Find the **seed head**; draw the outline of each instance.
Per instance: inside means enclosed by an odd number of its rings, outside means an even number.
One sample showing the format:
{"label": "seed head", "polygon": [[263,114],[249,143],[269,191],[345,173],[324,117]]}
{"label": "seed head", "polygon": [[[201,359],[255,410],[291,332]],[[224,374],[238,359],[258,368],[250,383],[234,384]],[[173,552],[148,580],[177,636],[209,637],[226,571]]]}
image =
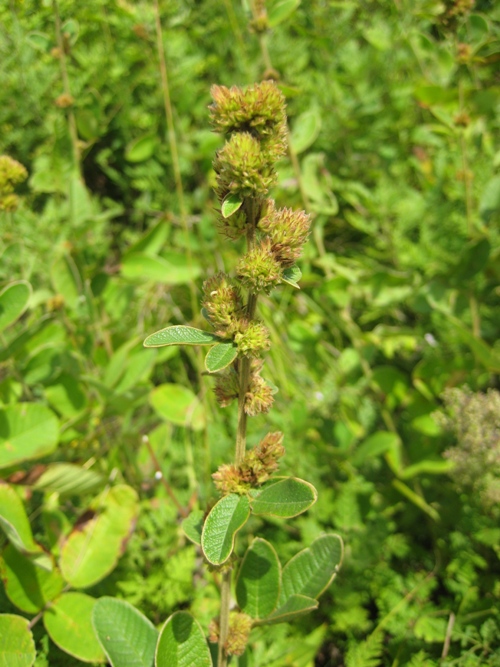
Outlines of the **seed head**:
{"label": "seed head", "polygon": [[245,324],[244,330],[235,334],[234,341],[238,347],[238,352],[246,356],[259,356],[259,354],[270,349],[271,344],[269,338],[269,330],[260,321],[253,320]]}
{"label": "seed head", "polygon": [[202,305],[206,310],[211,323],[215,330],[215,334],[223,338],[231,337],[238,329],[241,316],[243,309],[243,304],[239,288],[225,273],[219,273],[203,283],[204,298]]}
{"label": "seed head", "polygon": [[307,239],[309,233],[310,223],[310,217],[303,211],[294,211],[288,208],[276,209],[273,203],[269,208],[267,214],[259,222],[258,226],[264,233],[268,235],[271,241],[271,249],[275,257],[284,268],[292,266],[300,256],[302,247]]}
{"label": "seed head", "polygon": [[282,268],[272,251],[272,242],[270,238],[265,238],[245,255],[242,257],[237,266],[236,272],[243,285],[252,292],[256,293],[263,292],[268,293],[281,282],[282,276]]}

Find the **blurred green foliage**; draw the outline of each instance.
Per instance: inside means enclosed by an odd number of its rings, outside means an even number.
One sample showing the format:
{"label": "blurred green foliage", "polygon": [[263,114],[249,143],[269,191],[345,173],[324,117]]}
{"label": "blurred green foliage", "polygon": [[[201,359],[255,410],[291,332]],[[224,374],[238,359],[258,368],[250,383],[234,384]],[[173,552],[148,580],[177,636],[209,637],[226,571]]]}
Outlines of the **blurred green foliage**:
{"label": "blurred green foliage", "polygon": [[[496,504],[485,505],[474,490],[456,484],[445,450],[460,445],[433,417],[445,389],[467,385],[473,393],[498,387],[500,314],[500,7],[490,0],[350,0],[292,3],[268,0],[275,27],[263,40],[288,102],[293,160],[282,160],[274,195],[279,205],[306,207],[314,216],[314,229],[302,262],[301,293],[286,288],[262,301],[261,309],[273,330],[268,367],[279,390],[273,412],[249,425],[252,444],[272,426],[285,432],[285,472],[306,475],[320,491],[317,505],[291,525],[254,518],[248,531],[272,540],[285,561],[325,531],[336,530],[346,543],[346,558],[335,588],[326,593],[319,610],[299,624],[258,629],[251,635],[252,653],[238,664],[271,667],[408,665],[412,667],[500,665],[499,509]],[[179,531],[179,508],[203,506],[214,497],[209,475],[231,454],[236,412],[216,409],[209,378],[199,375],[196,351],[189,348],[142,349],[144,335],[168,324],[203,324],[200,313],[193,311],[192,289],[198,297],[203,278],[224,266],[230,271],[238,254],[223,254],[215,226],[212,160],[221,140],[209,130],[207,107],[211,84],[244,85],[263,78],[266,69],[258,36],[248,31],[248,3],[178,0],[161,5],[161,23],[185,211],[179,201],[157,48],[154,3],[103,0],[84,3],[23,0],[0,6],[0,150],[26,166],[30,179],[17,187],[19,209],[0,213],[0,475],[23,501],[36,542],[57,556],[68,538],[96,511],[97,491],[131,487],[141,500],[138,523],[116,568],[99,582],[75,587],[93,597],[111,593],[134,603],[157,625],[188,601],[204,629],[217,611],[217,583],[204,575],[199,555]],[[34,626],[38,666],[74,664],[47,636],[40,623]],[[86,484],[65,470],[64,486],[39,481],[58,462],[99,474]],[[0,612],[34,616],[13,607],[5,551]]]}

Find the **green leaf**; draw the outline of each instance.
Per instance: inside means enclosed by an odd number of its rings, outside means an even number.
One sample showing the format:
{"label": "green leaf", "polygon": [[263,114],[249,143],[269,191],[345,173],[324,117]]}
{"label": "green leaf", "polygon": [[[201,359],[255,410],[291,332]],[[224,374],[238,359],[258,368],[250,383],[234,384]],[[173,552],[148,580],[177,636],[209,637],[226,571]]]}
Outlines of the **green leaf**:
{"label": "green leaf", "polygon": [[44,612],[43,617],[44,625],[52,641],[64,651],[69,654],[84,662],[105,662],[105,656],[95,635],[91,620],[96,599],[85,594],[77,592],[69,592],[62,595]]}
{"label": "green leaf", "polygon": [[398,452],[401,444],[399,436],[395,432],[379,431],[370,436],[359,445],[356,450],[352,459],[354,465],[360,465],[365,461],[388,452]]}
{"label": "green leaf", "polygon": [[236,585],[236,595],[239,607],[253,618],[260,619],[267,617],[275,608],[278,602],[281,578],[281,566],[274,547],[268,542],[261,538],[255,538],[245,555],[240,568]]}
{"label": "green leaf", "polygon": [[26,281],[16,281],[3,288],[0,292],[0,333],[14,322],[23,314],[27,307],[32,291],[31,285]]}
{"label": "green leaf", "polygon": [[282,606],[265,619],[258,624],[261,625],[267,625],[288,622],[303,614],[311,612],[318,607],[318,601],[303,595],[294,594]]}
{"label": "green leaf", "polygon": [[293,595],[300,595],[312,598],[318,598],[329,586],[340,568],[343,556],[343,543],[339,536],[332,534],[327,534],[316,539],[311,546],[301,551],[288,562],[283,569],[282,584],[280,595],[280,604],[284,605]]}
{"label": "green leaf", "polygon": [[195,510],[190,513],[188,517],[182,521],[181,528],[190,541],[198,545],[201,545],[201,538],[203,526],[204,512],[203,510]]}
{"label": "green leaf", "polygon": [[275,0],[270,6],[268,10],[268,22],[270,27],[274,27],[276,26],[288,18],[300,4],[300,0]]}
{"label": "green leaf", "polygon": [[171,345],[209,345],[215,343],[219,340],[218,337],[211,333],[202,330],[187,326],[179,325],[174,325],[156,332],[147,337],[144,342],[144,347],[159,347]]}
{"label": "green leaf", "polygon": [[36,655],[35,643],[29,625],[29,620],[13,614],[0,614],[0,667],[31,667],[35,661]]}
{"label": "green leaf", "polygon": [[73,258],[64,256],[59,258],[53,265],[50,272],[51,280],[53,287],[57,294],[63,297],[65,306],[73,309],[77,308],[79,303],[82,285],[81,277],[75,264]]}
{"label": "green leaf", "polygon": [[144,282],[149,280],[173,285],[189,283],[200,275],[201,270],[198,264],[194,263],[188,264],[186,259],[176,254],[170,253],[167,257],[152,255],[142,252],[135,252],[127,255],[123,260],[121,268],[122,275],[129,280]]}
{"label": "green leaf", "polygon": [[454,462],[449,460],[427,460],[427,459],[418,462],[403,469],[399,473],[399,478],[406,480],[421,474],[427,474],[436,475],[449,473],[454,467]]}
{"label": "green leaf", "polygon": [[265,486],[252,499],[251,504],[252,514],[263,514],[270,515],[282,518],[292,518],[304,512],[312,506],[317,501],[317,492],[313,485],[297,478],[289,477],[270,482]]}
{"label": "green leaf", "polygon": [[0,469],[16,465],[24,461],[44,456],[53,452],[57,446],[59,425],[56,417],[51,410],[42,405],[34,403],[21,403],[13,405],[9,405],[0,411]]}
{"label": "green leaf", "polygon": [[34,542],[30,524],[23,504],[15,489],[0,480],[0,526],[3,530],[14,547],[19,551],[26,554],[36,554],[42,552],[41,547]]}
{"label": "green leaf", "polygon": [[123,552],[138,515],[138,497],[134,489],[125,485],[117,485],[97,497],[90,511],[83,514],[84,520],[77,523],[61,549],[60,567],[64,577],[74,588],[85,588],[98,582],[112,571]]}
{"label": "green leaf", "polygon": [[225,562],[231,554],[234,546],[235,535],[248,520],[250,513],[249,501],[247,497],[234,494],[229,494],[219,500],[211,510],[205,521],[203,528],[201,545],[205,556],[209,562],[215,565],[219,565]]}
{"label": "green leaf", "polygon": [[156,134],[149,134],[149,133],[130,142],[125,149],[125,159],[129,162],[137,163],[142,162],[152,157],[155,151],[157,144],[157,139]]}
{"label": "green leaf", "polygon": [[487,222],[495,212],[500,211],[500,175],[496,175],[487,182],[480,200],[479,207],[479,211],[482,218]]}
{"label": "green leaf", "polygon": [[216,345],[210,349],[205,359],[205,366],[209,373],[213,373],[222,370],[231,364],[237,356],[238,352],[238,348],[232,343],[221,343]]}
{"label": "green leaf", "polygon": [[181,385],[169,383],[165,383],[155,388],[150,395],[150,403],[159,416],[177,425],[181,426],[190,427],[194,430],[202,430],[206,422],[205,409],[196,396],[191,390]]}
{"label": "green leaf", "polygon": [[295,265],[288,268],[283,271],[282,281],[298,289],[301,289],[297,282],[301,279],[302,275],[300,268]]}
{"label": "green leaf", "polygon": [[64,581],[58,570],[54,569],[50,572],[35,565],[30,558],[21,555],[12,545],[8,545],[4,550],[2,555],[3,561],[0,561],[1,576],[4,583],[6,594],[13,604],[24,612],[33,614],[37,613],[60,594],[64,586]]}
{"label": "green leaf", "polygon": [[110,597],[101,597],[95,604],[92,618],[92,622],[98,639],[112,667],[152,667],[158,638],[158,633],[150,621],[134,607],[126,601]]}
{"label": "green leaf", "polygon": [[292,148],[296,155],[304,151],[312,145],[318,137],[321,127],[321,117],[317,109],[312,109],[303,113],[295,120],[291,136],[291,142]]}
{"label": "green leaf", "polygon": [[106,480],[103,476],[98,473],[70,463],[56,463],[48,466],[44,472],[33,485],[34,489],[58,493],[61,496],[79,495],[91,492],[103,486]]}
{"label": "green leaf", "polygon": [[234,195],[229,194],[225,199],[222,204],[221,210],[222,216],[226,219],[230,217],[240,209],[242,205],[243,201]]}
{"label": "green leaf", "polygon": [[209,649],[200,625],[188,612],[180,611],[170,616],[161,631],[156,652],[155,667],[212,667],[212,661]]}

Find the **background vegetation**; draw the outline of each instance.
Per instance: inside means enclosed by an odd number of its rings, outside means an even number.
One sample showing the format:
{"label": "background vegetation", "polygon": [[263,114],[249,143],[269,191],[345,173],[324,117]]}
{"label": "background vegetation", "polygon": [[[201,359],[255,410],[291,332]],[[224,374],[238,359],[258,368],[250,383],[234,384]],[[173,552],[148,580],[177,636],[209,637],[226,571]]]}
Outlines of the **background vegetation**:
{"label": "background vegetation", "polygon": [[[277,544],[284,561],[325,531],[339,532],[347,547],[342,571],[315,614],[301,622],[252,633],[253,656],[239,660],[254,667],[500,665],[500,530],[499,526],[500,430],[497,393],[472,396],[498,386],[500,311],[500,6],[490,0],[396,0],[268,2],[273,30],[262,38],[249,30],[248,6],[233,2],[174,0],[160,4],[119,0],[13,2],[0,6],[0,151],[24,164],[30,177],[18,187],[19,208],[0,212],[0,288],[16,282],[26,294],[24,312],[9,313],[8,291],[0,293],[0,451],[6,454],[9,437],[30,437],[46,455],[16,464],[2,457],[1,474],[25,501],[36,541],[57,550],[76,522],[85,523],[98,492],[132,488],[128,501],[138,521],[121,559],[91,585],[72,584],[92,596],[110,594],[131,601],[156,624],[189,601],[205,628],[217,607],[217,585],[204,577],[199,555],[179,531],[179,508],[205,506],[213,495],[210,474],[232,455],[236,409],[217,410],[210,377],[201,375],[195,349],[143,349],[144,336],[168,324],[202,324],[198,305],[202,278],[221,269],[231,270],[238,255],[223,254],[215,225],[212,159],[222,140],[209,130],[207,106],[211,84],[244,85],[275,73],[288,100],[292,156],[279,164],[278,205],[305,207],[314,215],[313,231],[302,262],[301,292],[286,287],[261,302],[274,342],[268,365],[279,391],[273,411],[249,424],[255,441],[271,427],[284,431],[287,451],[282,470],[307,477],[319,490],[318,504],[292,524],[263,522],[250,528]],[[33,626],[38,652],[36,667],[74,664],[47,636],[41,622]],[[44,465],[55,463],[79,465],[69,489],[43,479]],[[3,556],[0,611],[18,614],[9,591],[9,546]],[[443,392],[467,384],[470,391],[448,392],[443,409]],[[437,409],[447,410],[448,417],[433,418]]]}

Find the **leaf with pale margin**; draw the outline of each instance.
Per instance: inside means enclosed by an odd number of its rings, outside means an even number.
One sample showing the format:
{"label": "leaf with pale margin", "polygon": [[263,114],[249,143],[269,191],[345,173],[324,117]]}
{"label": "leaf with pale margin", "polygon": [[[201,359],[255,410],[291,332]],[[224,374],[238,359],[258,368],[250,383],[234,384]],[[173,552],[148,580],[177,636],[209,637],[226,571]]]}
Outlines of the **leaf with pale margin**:
{"label": "leaf with pale margin", "polygon": [[317,501],[317,492],[313,485],[308,482],[296,478],[291,477],[274,480],[265,486],[252,498],[251,505],[253,514],[263,514],[270,515],[282,518],[292,518],[302,513],[311,507]]}
{"label": "leaf with pale margin", "polygon": [[112,667],[153,667],[158,636],[158,632],[150,621],[134,607],[126,601],[110,597],[102,597],[95,604],[92,616],[92,623],[97,637]]}
{"label": "leaf with pale margin", "polygon": [[67,653],[84,662],[105,662],[105,657],[93,630],[91,619],[93,609],[96,603],[96,599],[83,593],[71,592],[62,595],[44,611],[43,620],[47,632],[54,643]]}
{"label": "leaf with pale margin", "polygon": [[29,627],[29,620],[14,614],[0,614],[0,637],[2,641],[0,643],[0,667],[31,667],[35,661],[36,655],[36,651],[33,636]]}
{"label": "leaf with pale margin", "polygon": [[221,339],[211,333],[192,327],[180,325],[175,325],[163,329],[148,336],[144,342],[144,347],[159,347],[171,345],[208,345],[216,343]]}
{"label": "leaf with pale margin", "polygon": [[58,420],[52,411],[43,405],[35,403],[20,403],[9,405],[0,410],[0,469],[16,465],[24,461],[48,455],[56,449],[58,443],[59,427]]}
{"label": "leaf with pale margin", "polygon": [[284,270],[282,277],[282,281],[296,288],[297,289],[301,289],[297,282],[302,278],[302,273],[300,269],[295,265]]}
{"label": "leaf with pale margin", "polygon": [[23,554],[35,554],[43,552],[42,548],[34,541],[27,513],[22,502],[14,488],[3,482],[0,482],[0,526],[3,530],[14,547]]}
{"label": "leaf with pale margin", "polygon": [[274,547],[268,542],[261,538],[255,538],[245,555],[240,568],[236,585],[236,595],[239,607],[252,618],[261,619],[270,615],[276,607],[279,598],[281,578],[281,566]]}
{"label": "leaf with pale margin", "polygon": [[155,663],[156,667],[212,667],[212,661],[210,652],[200,625],[188,612],[180,611],[170,616],[161,630],[156,650]]}
{"label": "leaf with pale margin", "polygon": [[188,517],[182,521],[181,527],[184,533],[188,538],[189,540],[198,545],[201,545],[201,538],[203,526],[204,513],[203,510],[195,510],[190,513]]}
{"label": "leaf with pale margin", "polygon": [[283,569],[280,597],[280,604],[284,605],[291,597],[297,594],[311,598],[317,598],[327,589],[338,572],[343,556],[343,544],[341,538],[334,534],[327,534],[316,539],[311,546],[301,551],[288,562]]}
{"label": "leaf with pale margin", "polygon": [[6,286],[0,293],[0,332],[16,321],[24,312],[28,306],[28,304],[32,291],[31,285],[26,281],[17,281]]}
{"label": "leaf with pale margin", "polygon": [[232,363],[235,359],[237,357],[238,351],[237,347],[232,343],[221,343],[211,348],[208,353],[205,359],[205,364],[206,368],[210,373],[214,373],[224,369]]}
{"label": "leaf with pale margin", "polygon": [[225,199],[222,204],[221,209],[222,216],[226,219],[230,217],[235,213],[241,208],[243,202],[238,198],[234,195],[228,195]]}
{"label": "leaf with pale margin", "polygon": [[291,621],[298,616],[312,611],[318,607],[318,603],[315,599],[302,595],[297,594],[292,596],[279,608],[268,617],[262,621],[257,622],[260,625],[268,625]]}
{"label": "leaf with pale margin", "polygon": [[214,565],[221,565],[228,559],[232,552],[234,545],[235,535],[248,520],[250,513],[249,501],[247,497],[234,494],[229,494],[218,501],[211,510],[204,523],[201,543],[204,554],[208,561]]}

